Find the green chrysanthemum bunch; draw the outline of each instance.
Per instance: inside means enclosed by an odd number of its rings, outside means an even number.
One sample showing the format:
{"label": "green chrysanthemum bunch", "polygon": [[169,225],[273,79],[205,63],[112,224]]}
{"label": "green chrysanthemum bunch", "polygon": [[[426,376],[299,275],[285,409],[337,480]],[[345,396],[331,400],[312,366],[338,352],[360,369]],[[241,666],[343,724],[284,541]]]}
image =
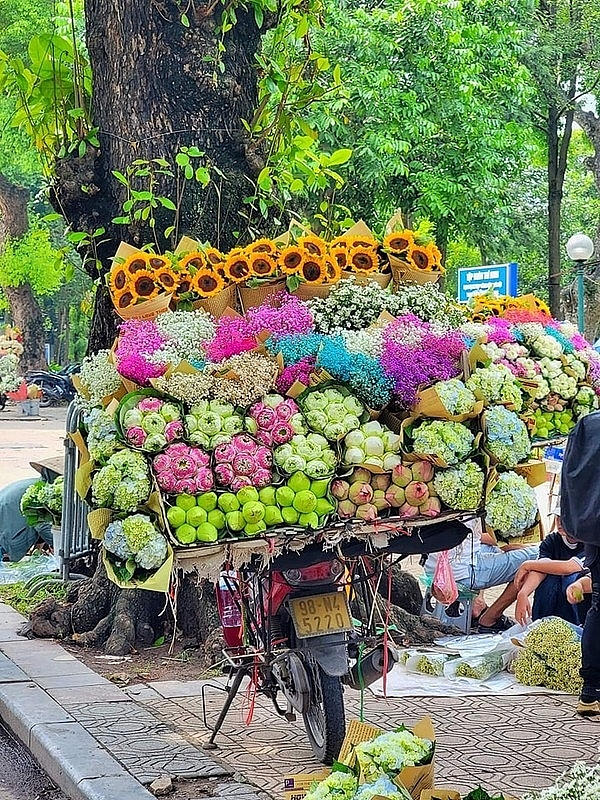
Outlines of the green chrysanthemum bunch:
{"label": "green chrysanthemum bunch", "polygon": [[565,621],[559,618],[548,618],[540,621],[524,638],[524,647],[519,653],[514,662],[514,672],[517,679],[521,684],[544,686],[554,690],[566,691],[573,694],[578,694],[582,687],[582,680],[578,674],[581,663],[581,647],[580,642],[573,628]]}

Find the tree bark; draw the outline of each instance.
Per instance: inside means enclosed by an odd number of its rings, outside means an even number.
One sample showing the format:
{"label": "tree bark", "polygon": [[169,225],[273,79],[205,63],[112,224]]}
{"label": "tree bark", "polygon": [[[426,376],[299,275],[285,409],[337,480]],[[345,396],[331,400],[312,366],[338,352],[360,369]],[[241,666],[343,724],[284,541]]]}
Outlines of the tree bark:
{"label": "tree bark", "polygon": [[[29,283],[23,283],[18,286],[1,286],[8,300],[13,323],[22,333],[24,350],[19,362],[19,369],[23,374],[35,370],[45,370],[47,366],[44,348],[44,329],[42,312]],[[0,253],[8,238],[17,239],[24,235],[28,228],[28,218],[27,205],[29,198],[29,192],[7,180],[4,176],[0,174]]]}

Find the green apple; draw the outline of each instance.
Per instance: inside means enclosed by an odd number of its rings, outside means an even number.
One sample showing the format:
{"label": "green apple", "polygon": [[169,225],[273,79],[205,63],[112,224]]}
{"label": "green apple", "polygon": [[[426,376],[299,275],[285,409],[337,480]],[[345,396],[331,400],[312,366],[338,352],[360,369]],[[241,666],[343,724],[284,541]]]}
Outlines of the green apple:
{"label": "green apple", "polygon": [[175,530],[175,535],[178,540],[183,544],[190,544],[196,541],[196,528],[188,524],[183,524]]}
{"label": "green apple", "polygon": [[259,491],[259,500],[266,506],[274,506],[276,503],[276,488],[270,485],[263,488]]}
{"label": "green apple", "polygon": [[308,514],[314,512],[316,507],[317,499],[311,491],[307,490],[304,490],[297,492],[293,502],[293,507],[301,514]]}
{"label": "green apple", "polygon": [[194,496],[187,494],[179,494],[176,499],[176,506],[186,511],[187,511],[196,505],[196,499]]}
{"label": "green apple", "polygon": [[319,517],[326,515],[333,512],[335,510],[335,506],[325,497],[321,497],[317,499],[315,511]]}
{"label": "green apple", "polygon": [[226,514],[226,521],[227,525],[231,531],[236,532],[242,531],[246,525],[246,521],[241,511],[236,510]]}
{"label": "green apple", "polygon": [[217,540],[218,534],[217,528],[213,525],[208,522],[204,522],[198,526],[196,530],[196,540],[206,542],[213,542]]}
{"label": "green apple", "polygon": [[174,529],[179,527],[186,523],[186,512],[181,508],[177,506],[173,506],[168,509],[167,514],[167,519],[169,523]]}
{"label": "green apple", "polygon": [[299,515],[299,524],[306,528],[317,529],[319,526],[319,519],[315,511],[310,513],[303,513]]}
{"label": "green apple", "polygon": [[208,512],[208,517],[207,521],[221,531],[225,526],[225,516],[221,510],[217,509],[214,509]]}
{"label": "green apple", "polygon": [[330,479],[319,479],[317,480],[313,480],[310,485],[310,489],[317,498],[324,498],[328,491],[330,483]]}
{"label": "green apple", "polygon": [[248,536],[253,536],[258,534],[266,530],[266,524],[262,520],[256,523],[247,523],[244,528],[244,533]]}
{"label": "green apple", "polygon": [[201,524],[207,521],[207,513],[204,509],[197,506],[195,506],[188,510],[186,514],[186,522],[194,527],[196,527]]}
{"label": "green apple", "polygon": [[232,493],[227,492],[218,496],[218,507],[226,514],[230,512],[239,510],[240,504],[236,496]]}
{"label": "green apple", "polygon": [[259,522],[264,518],[265,512],[265,506],[259,502],[247,502],[242,507],[242,513],[247,523],[255,524]]}
{"label": "green apple", "polygon": [[281,511],[277,506],[269,505],[265,507],[264,523],[265,522],[267,526],[271,526],[281,524],[283,523],[283,519]]}
{"label": "green apple", "polygon": [[288,479],[287,484],[296,494],[302,491],[306,491],[310,489],[310,479],[302,472],[296,472]]}
{"label": "green apple", "polygon": [[217,496],[215,492],[206,492],[198,496],[197,501],[197,505],[203,509],[208,512],[214,510],[217,506]]}
{"label": "green apple", "polygon": [[250,502],[259,502],[259,497],[258,490],[254,487],[250,486],[246,486],[241,489],[236,493],[236,497],[239,502],[242,506]]}
{"label": "green apple", "polygon": [[298,524],[299,515],[297,511],[291,506],[286,506],[281,509],[282,516],[285,523],[290,524]]}
{"label": "green apple", "polygon": [[279,506],[284,507],[288,507],[292,506],[295,495],[294,491],[288,486],[283,486],[276,489],[276,499]]}

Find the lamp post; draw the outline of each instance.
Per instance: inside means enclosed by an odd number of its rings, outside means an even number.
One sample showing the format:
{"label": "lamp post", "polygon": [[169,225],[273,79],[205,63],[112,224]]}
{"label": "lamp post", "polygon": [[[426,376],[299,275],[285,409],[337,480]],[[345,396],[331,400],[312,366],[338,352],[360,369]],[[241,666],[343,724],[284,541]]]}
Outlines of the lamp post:
{"label": "lamp post", "polygon": [[585,263],[592,257],[594,250],[594,244],[590,237],[582,233],[576,233],[570,237],[566,244],[566,248],[569,259],[576,263],[577,277],[578,309],[578,328],[580,333],[583,334],[585,330],[584,303],[584,269]]}

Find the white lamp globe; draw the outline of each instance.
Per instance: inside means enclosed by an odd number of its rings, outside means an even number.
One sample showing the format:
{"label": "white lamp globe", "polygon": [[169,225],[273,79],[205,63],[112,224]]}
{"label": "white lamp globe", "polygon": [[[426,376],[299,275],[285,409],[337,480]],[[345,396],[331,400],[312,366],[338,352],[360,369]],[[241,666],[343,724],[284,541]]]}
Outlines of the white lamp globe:
{"label": "white lamp globe", "polygon": [[582,233],[576,233],[570,237],[566,244],[566,248],[569,259],[576,262],[586,261],[590,259],[594,252],[594,245],[592,239],[588,236]]}

